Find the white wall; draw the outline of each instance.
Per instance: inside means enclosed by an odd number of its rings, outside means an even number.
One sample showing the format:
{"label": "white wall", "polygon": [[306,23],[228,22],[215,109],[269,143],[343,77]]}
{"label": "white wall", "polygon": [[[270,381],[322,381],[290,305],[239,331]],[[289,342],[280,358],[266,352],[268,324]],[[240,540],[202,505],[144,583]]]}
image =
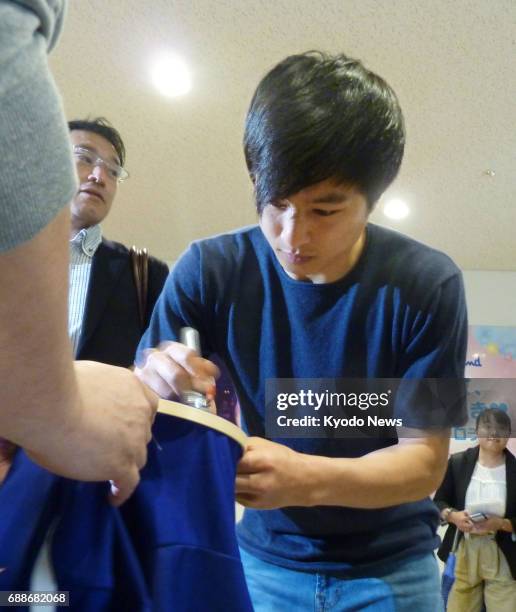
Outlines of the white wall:
{"label": "white wall", "polygon": [[516,271],[499,272],[495,271],[463,271],[469,320],[469,325],[489,325],[516,326]]}

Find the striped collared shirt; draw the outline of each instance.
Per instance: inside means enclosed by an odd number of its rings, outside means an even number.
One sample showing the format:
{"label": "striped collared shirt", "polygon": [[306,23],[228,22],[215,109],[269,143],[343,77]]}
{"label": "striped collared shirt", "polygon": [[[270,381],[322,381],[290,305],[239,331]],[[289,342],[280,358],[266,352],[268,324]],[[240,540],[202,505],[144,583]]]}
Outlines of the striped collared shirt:
{"label": "striped collared shirt", "polygon": [[82,329],[89,281],[93,257],[102,239],[100,224],[80,230],[70,242],[69,297],[69,316],[68,329],[74,355],[76,355]]}

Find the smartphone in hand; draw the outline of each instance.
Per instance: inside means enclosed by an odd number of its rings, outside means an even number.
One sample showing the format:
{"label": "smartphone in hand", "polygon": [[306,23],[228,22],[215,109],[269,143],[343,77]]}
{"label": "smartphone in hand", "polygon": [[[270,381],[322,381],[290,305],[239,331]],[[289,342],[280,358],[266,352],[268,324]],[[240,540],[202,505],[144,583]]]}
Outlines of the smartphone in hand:
{"label": "smartphone in hand", "polygon": [[481,512],[478,512],[471,514],[469,518],[475,523],[483,521],[489,518],[485,513]]}

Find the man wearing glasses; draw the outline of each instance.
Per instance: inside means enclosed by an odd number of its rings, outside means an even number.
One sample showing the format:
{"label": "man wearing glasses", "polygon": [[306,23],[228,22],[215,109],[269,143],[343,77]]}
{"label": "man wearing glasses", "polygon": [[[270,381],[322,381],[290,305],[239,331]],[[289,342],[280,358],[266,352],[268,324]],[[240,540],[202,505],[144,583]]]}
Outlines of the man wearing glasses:
{"label": "man wearing glasses", "polygon": [[[100,224],[108,216],[120,183],[128,178],[129,174],[123,166],[125,159],[125,147],[119,133],[104,119],[69,122],[70,136],[73,147],[73,155],[79,180],[79,187],[71,203],[69,317],[68,330],[76,359],[101,362],[122,367],[132,366],[136,349],[168,274],[168,266],[164,263],[150,256],[148,264],[148,282],[145,313],[142,322],[138,307],[136,287],[128,249],[124,245],[103,239]],[[16,445],[0,438],[0,485],[4,479],[11,465]]]}
{"label": "man wearing glasses", "polygon": [[[156,300],[160,293],[168,274],[167,264],[154,258],[148,258],[148,288],[145,313],[141,321],[134,276],[128,249],[124,245],[103,239],[100,223],[108,216],[120,183],[130,176],[123,166],[125,159],[125,146],[119,133],[103,118],[92,120],[77,120],[68,122],[73,154],[79,181],[78,189],[71,203],[69,315],[68,329],[75,357],[79,360],[92,360],[123,367],[132,365],[139,340],[147,324]],[[45,564],[37,563],[34,572],[38,579],[53,585],[53,579],[48,576]]]}
{"label": "man wearing glasses", "polygon": [[[119,490],[114,503],[124,503],[139,482],[139,471],[145,463],[152,422],[157,406],[157,396],[151,392],[129,371],[90,361],[73,362],[67,330],[68,257],[69,203],[76,189],[76,180],[61,100],[48,66],[47,54],[57,42],[62,27],[65,0],[0,0],[0,150],[2,154],[2,171],[0,179],[0,284],[2,295],[0,302],[0,387],[2,391],[0,410],[0,480],[8,472],[14,443],[22,447],[37,463],[56,473],[73,479],[103,481],[114,478]],[[7,577],[9,571],[5,548],[0,547],[0,574]],[[0,504],[2,524],[9,506]]]}
{"label": "man wearing glasses", "polygon": [[125,147],[119,133],[104,119],[98,118],[93,120],[76,120],[68,122],[79,181],[78,190],[71,204],[69,317],[69,331],[76,359],[92,359],[124,367],[132,365],[137,345],[149,319],[155,302],[160,293],[168,274],[168,266],[163,262],[151,257],[148,263],[148,282],[145,311],[141,322],[131,259],[128,249],[124,245],[103,239],[100,224],[109,214],[120,183],[130,176],[123,166],[125,159]]}

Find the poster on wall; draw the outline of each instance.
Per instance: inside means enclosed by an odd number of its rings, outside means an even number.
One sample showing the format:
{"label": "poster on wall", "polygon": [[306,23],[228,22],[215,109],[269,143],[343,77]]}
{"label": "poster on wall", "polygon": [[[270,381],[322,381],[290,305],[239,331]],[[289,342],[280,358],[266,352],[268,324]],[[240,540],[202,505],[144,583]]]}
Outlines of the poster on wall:
{"label": "poster on wall", "polygon": [[470,326],[468,332],[468,342],[465,374],[466,378],[495,378],[516,379],[516,327],[490,326]]}
{"label": "poster on wall", "polygon": [[[464,427],[454,428],[452,435],[452,453],[469,446],[476,444],[475,425],[476,418],[483,409],[495,407],[505,411],[510,417],[513,424],[513,436],[516,434],[516,327],[494,326],[482,326],[469,326],[465,376],[468,380],[468,392],[467,397],[469,421]],[[508,446],[512,452],[516,454],[516,440],[514,436],[509,442]]]}

